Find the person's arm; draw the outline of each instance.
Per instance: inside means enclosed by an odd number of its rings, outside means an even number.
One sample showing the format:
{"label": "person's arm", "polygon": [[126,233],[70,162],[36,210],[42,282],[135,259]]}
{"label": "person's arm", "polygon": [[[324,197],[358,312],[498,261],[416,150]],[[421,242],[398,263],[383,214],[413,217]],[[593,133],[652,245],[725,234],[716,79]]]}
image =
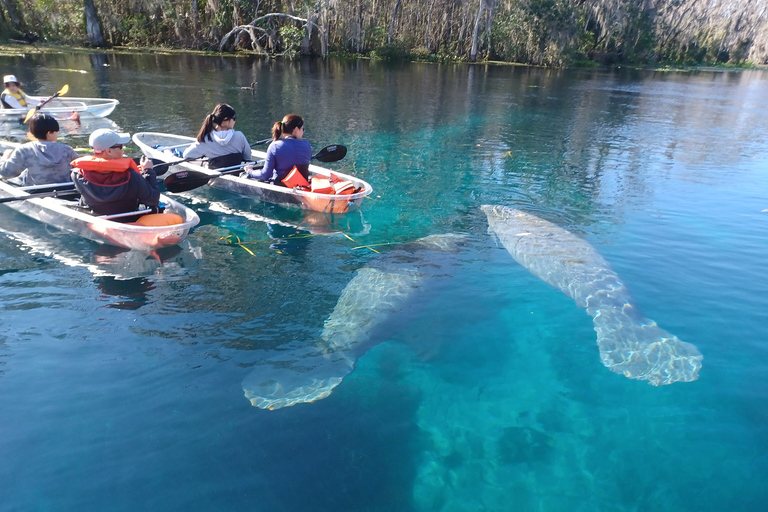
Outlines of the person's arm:
{"label": "person's arm", "polygon": [[266,154],[266,158],[264,166],[261,170],[257,169],[245,171],[249,177],[261,181],[269,181],[272,177],[275,164],[275,148],[274,143],[269,146]]}
{"label": "person's arm", "polygon": [[197,141],[188,146],[184,151],[182,155],[183,158],[201,158],[205,156],[204,151],[204,144]]}
{"label": "person's arm", "polygon": [[0,177],[5,178],[10,178],[18,176],[27,168],[22,152],[17,149],[13,151],[7,159],[3,156],[0,160]]}
{"label": "person's arm", "polygon": [[70,162],[80,157],[79,156],[79,155],[74,149],[67,145],[69,155],[66,157],[68,160]]}
{"label": "person's arm", "polygon": [[155,170],[150,166],[132,176],[132,181],[136,180],[136,188],[138,200],[143,204],[150,207],[157,206],[159,202],[160,194]]}
{"label": "person's arm", "polygon": [[250,146],[245,136],[242,132],[238,132],[241,137],[243,146],[242,155],[244,161],[248,161],[252,160],[252,154]]}

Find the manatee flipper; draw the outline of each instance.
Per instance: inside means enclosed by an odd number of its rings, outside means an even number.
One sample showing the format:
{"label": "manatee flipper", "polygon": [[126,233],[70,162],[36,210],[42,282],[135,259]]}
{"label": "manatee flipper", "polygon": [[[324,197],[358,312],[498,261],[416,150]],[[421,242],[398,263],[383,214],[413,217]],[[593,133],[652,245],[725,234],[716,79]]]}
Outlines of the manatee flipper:
{"label": "manatee flipper", "polygon": [[327,397],[354,368],[357,360],[370,346],[382,338],[376,334],[389,321],[400,322],[406,314],[405,309],[412,297],[423,285],[425,278],[442,271],[434,251],[455,251],[463,237],[458,235],[432,235],[386,255],[377,267],[362,267],[342,291],[335,307],[324,323],[323,331],[314,344],[297,347],[288,346],[258,364],[243,382],[244,393],[254,407],[273,410],[297,404],[310,402]]}
{"label": "manatee flipper", "polygon": [[313,344],[312,346],[283,351],[279,354],[267,359],[253,370],[243,381],[242,386],[246,397],[254,407],[272,410],[290,406],[299,403],[308,403],[327,397],[336,386],[341,383],[342,379],[354,369],[355,361],[342,354],[323,353]]}
{"label": "manatee flipper", "polygon": [[646,380],[653,385],[670,384],[679,381],[687,382],[697,380],[703,357],[694,345],[682,341],[640,315],[624,285],[609,265],[591,245],[568,231],[540,218],[513,208],[501,206],[481,206],[488,218],[490,232],[494,233],[515,260],[535,275],[575,300],[578,306],[586,309],[593,318],[601,360],[606,367],[629,378]]}
{"label": "manatee flipper", "polygon": [[408,298],[418,287],[420,280],[418,273],[404,269],[390,272],[386,272],[373,268],[362,268],[344,289],[332,313],[326,321],[320,339],[313,345],[297,350],[288,350],[279,355],[264,361],[264,365],[259,365],[243,382],[244,393],[253,406],[272,410],[297,404],[310,402],[327,397],[355,367],[359,346],[370,338],[373,330],[393,315],[399,312]]}

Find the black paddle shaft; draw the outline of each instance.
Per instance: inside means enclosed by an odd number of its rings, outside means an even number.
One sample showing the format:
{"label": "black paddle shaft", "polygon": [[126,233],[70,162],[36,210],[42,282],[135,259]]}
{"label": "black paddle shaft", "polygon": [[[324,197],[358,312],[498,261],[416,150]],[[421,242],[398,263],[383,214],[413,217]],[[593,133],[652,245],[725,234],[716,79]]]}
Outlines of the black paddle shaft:
{"label": "black paddle shaft", "polygon": [[[226,168],[218,171],[219,175],[197,171],[182,171],[165,178],[164,182],[166,189],[170,192],[175,193],[187,191],[206,185],[209,181],[221,175],[230,174],[238,172],[244,167],[249,164],[245,163],[230,169]],[[311,158],[324,162],[333,162],[341,160],[347,154],[347,148],[342,145],[333,145],[325,147]]]}

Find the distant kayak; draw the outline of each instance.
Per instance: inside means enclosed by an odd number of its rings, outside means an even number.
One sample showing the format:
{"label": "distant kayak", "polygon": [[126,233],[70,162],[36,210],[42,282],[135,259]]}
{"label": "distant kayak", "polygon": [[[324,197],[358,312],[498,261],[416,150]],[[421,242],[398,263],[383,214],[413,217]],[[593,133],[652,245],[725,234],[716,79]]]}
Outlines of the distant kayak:
{"label": "distant kayak", "polygon": [[[40,110],[40,112],[49,114],[60,120],[69,118],[74,113],[81,117],[89,117],[100,118],[109,116],[120,102],[116,99],[100,98],[89,98],[57,97],[45,104]],[[0,121],[17,121],[24,118],[27,114],[27,109],[12,109],[2,108],[0,111]],[[27,95],[27,103],[30,107],[34,107],[47,98]]]}
{"label": "distant kayak", "polygon": [[[260,201],[294,207],[313,211],[338,214],[351,212],[357,210],[365,197],[373,191],[370,184],[356,177],[314,165],[309,165],[310,178],[315,177],[329,179],[332,175],[336,179],[350,184],[355,192],[345,194],[319,193],[276,185],[240,176],[238,170],[242,166],[233,166],[236,174],[223,174],[218,170],[208,169],[202,160],[184,161],[169,151],[175,149],[183,149],[195,141],[194,138],[170,134],[146,132],[133,134],[133,140],[142,151],[145,156],[171,163],[176,169],[180,178],[175,184],[180,185],[183,179],[189,186],[172,190],[166,180],[166,186],[170,192],[189,190],[208,184],[213,187],[256,199]],[[253,151],[253,158],[261,163],[266,157],[266,153]],[[187,177],[180,173],[189,172]]]}

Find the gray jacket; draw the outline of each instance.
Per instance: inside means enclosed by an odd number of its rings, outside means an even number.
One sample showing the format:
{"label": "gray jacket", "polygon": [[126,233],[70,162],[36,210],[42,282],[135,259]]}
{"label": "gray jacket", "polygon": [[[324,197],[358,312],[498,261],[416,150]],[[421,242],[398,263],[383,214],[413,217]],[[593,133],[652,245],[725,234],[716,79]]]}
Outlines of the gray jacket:
{"label": "gray jacket", "polygon": [[0,177],[9,178],[21,175],[23,171],[27,170],[23,178],[23,185],[28,186],[71,181],[70,173],[71,169],[70,162],[79,156],[70,146],[59,142],[37,141],[32,141],[15,149],[8,160],[0,160]]}

